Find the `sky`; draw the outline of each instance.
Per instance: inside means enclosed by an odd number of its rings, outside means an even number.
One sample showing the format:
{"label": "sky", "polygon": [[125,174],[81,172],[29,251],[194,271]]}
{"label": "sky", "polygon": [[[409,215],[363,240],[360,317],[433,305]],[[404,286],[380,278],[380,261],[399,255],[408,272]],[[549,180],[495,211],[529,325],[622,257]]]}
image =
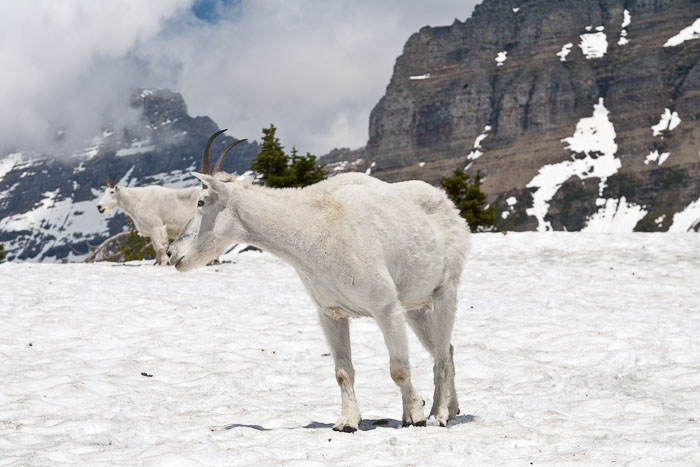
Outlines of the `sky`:
{"label": "sky", "polygon": [[167,88],[182,93],[191,115],[207,115],[234,136],[260,140],[262,128],[275,123],[282,145],[321,156],[336,147],[360,148],[367,142],[370,111],[384,93],[395,62],[409,36],[425,25],[440,26],[468,18],[477,0],[350,0],[125,0],[102,2],[87,0],[4,0],[0,8],[0,157],[12,151],[69,152],[85,146],[85,141],[101,133],[108,124],[116,127],[137,121],[139,115],[127,105],[132,91],[138,88]]}

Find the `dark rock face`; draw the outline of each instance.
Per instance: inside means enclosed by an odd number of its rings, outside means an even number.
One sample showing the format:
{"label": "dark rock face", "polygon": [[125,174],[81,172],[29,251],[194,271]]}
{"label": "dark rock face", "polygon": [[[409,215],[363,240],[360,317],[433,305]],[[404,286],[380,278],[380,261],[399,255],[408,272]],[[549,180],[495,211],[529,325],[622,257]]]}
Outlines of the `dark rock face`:
{"label": "dark rock face", "polygon": [[[102,187],[108,178],[135,186],[155,184],[173,187],[196,186],[199,182],[188,174],[190,170],[200,170],[202,150],[208,138],[219,129],[209,117],[189,117],[182,95],[166,90],[144,90],[136,93],[132,100],[133,107],[142,110],[142,122],[138,127],[108,130],[82,153],[59,159],[53,158],[49,155],[31,156],[15,154],[0,160],[0,168],[4,163],[7,171],[0,171],[0,243],[4,243],[9,260],[75,260],[88,251],[88,244],[95,245],[112,234],[122,231],[127,218],[122,212],[107,218],[99,217],[95,206],[103,191]],[[258,143],[242,143],[229,154],[223,167],[225,171],[242,173],[249,170],[251,160],[259,150]],[[214,143],[211,153],[213,159],[229,144],[234,141],[234,137],[222,135]]]}
{"label": "dark rock face", "polygon": [[[505,198],[520,197],[534,189],[526,187],[543,167],[572,160],[573,153],[562,140],[573,135],[581,119],[591,117],[601,98],[615,131],[616,157],[621,165],[614,177],[631,176],[639,187],[625,201],[643,207],[647,214],[641,227],[651,225],[646,217],[667,215],[658,229],[667,229],[674,214],[700,198],[700,40],[689,40],[675,46],[664,47],[667,41],[700,17],[700,3],[696,0],[485,0],[465,23],[457,21],[449,27],[424,28],[411,36],[399,57],[386,93],[370,114],[370,136],[365,151],[365,167],[374,162],[373,175],[391,181],[418,178],[434,183],[457,167],[469,166],[469,174],[481,170],[489,202],[506,212]],[[595,188],[601,179],[583,181],[572,176],[551,201],[548,216],[554,229],[581,229],[596,208],[596,197],[609,198],[617,196],[609,182],[601,194]],[[653,135],[651,127],[659,122],[666,108],[680,116],[680,125]],[[521,215],[518,222],[506,219],[509,228],[521,231],[538,226],[531,215]],[[602,38],[608,49],[594,58],[583,49],[587,44],[599,44]],[[671,153],[662,165],[646,158],[652,152]],[[479,135],[485,135],[480,142],[482,156],[468,159]],[[668,180],[661,174],[670,170],[684,174]],[[500,63],[495,59],[505,51],[505,60]],[[561,59],[566,43],[570,52]]]}

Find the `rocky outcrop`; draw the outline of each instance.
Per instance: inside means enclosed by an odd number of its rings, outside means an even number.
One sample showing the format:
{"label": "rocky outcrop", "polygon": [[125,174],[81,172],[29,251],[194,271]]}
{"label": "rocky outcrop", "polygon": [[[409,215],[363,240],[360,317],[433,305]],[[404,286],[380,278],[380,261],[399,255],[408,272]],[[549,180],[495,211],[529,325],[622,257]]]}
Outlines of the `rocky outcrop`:
{"label": "rocky outcrop", "polygon": [[[425,27],[410,37],[399,57],[386,93],[372,111],[363,169],[374,163],[371,174],[390,181],[418,178],[434,183],[457,167],[468,167],[468,174],[481,171],[489,201],[501,211],[501,227],[509,229],[595,229],[596,219],[626,216],[636,230],[668,230],[675,214],[700,198],[700,40],[693,39],[693,25],[700,36],[700,2],[690,0],[485,0],[464,23],[458,21],[447,27]],[[610,125],[609,153],[594,143],[598,135],[583,128],[587,125]]]}

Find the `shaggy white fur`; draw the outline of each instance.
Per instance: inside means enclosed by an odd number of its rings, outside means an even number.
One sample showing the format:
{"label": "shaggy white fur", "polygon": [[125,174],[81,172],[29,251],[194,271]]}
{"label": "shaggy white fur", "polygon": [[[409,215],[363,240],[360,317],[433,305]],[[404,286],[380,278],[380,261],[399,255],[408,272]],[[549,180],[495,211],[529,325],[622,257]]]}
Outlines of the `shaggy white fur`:
{"label": "shaggy white fur", "polygon": [[425,425],[424,404],[411,382],[405,326],[405,319],[434,358],[435,389],[431,414],[444,426],[459,413],[457,396],[454,385],[454,366],[450,342],[457,301],[456,292],[469,244],[468,227],[444,192],[421,181],[412,181],[390,184],[363,174],[343,174],[302,189],[272,189],[248,184],[224,183],[211,176],[193,173],[206,186],[200,193],[197,212],[168,250],[170,261],[181,272],[205,264],[233,242],[254,244],[284,259],[295,268],[319,312],[320,320],[335,360],[337,380],[341,390],[342,412],[333,430],[351,432],[357,429],[361,419],[354,391],[354,371],[351,359],[348,317],[372,316],[383,332],[390,356],[390,374],[402,392],[404,425]]}

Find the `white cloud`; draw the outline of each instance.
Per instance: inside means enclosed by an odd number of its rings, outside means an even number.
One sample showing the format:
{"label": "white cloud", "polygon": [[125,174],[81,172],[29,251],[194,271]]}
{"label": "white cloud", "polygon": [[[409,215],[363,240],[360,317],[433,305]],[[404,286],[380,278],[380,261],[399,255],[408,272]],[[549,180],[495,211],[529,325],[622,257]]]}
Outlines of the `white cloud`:
{"label": "white cloud", "polygon": [[11,0],[3,2],[0,24],[0,125],[3,130],[0,140],[0,148],[16,147],[43,150],[55,146],[54,138],[58,130],[65,129],[66,145],[95,136],[106,119],[129,120],[135,117],[128,109],[129,90],[139,83],[144,72],[131,53],[139,44],[152,38],[162,29],[165,19],[183,11],[188,1],[157,0],[146,2],[135,0],[112,2],[38,0],[34,1]]}
{"label": "white cloud", "polygon": [[130,90],[136,87],[168,87],[183,94],[192,115],[208,115],[236,136],[259,140],[262,128],[274,122],[284,145],[319,154],[340,146],[358,147],[366,143],[369,114],[389,83],[394,63],[408,37],[425,25],[447,25],[470,16],[475,1],[441,0],[433,2],[391,0],[380,2],[361,0],[352,2],[309,0],[243,0],[227,7],[216,24],[196,20],[190,9],[192,0],[172,0],[95,2],[87,1],[4,1],[0,20],[0,126],[0,147],[42,148],[49,144],[57,130],[66,127],[67,145],[98,135],[107,115],[126,121],[135,117],[126,106]]}

